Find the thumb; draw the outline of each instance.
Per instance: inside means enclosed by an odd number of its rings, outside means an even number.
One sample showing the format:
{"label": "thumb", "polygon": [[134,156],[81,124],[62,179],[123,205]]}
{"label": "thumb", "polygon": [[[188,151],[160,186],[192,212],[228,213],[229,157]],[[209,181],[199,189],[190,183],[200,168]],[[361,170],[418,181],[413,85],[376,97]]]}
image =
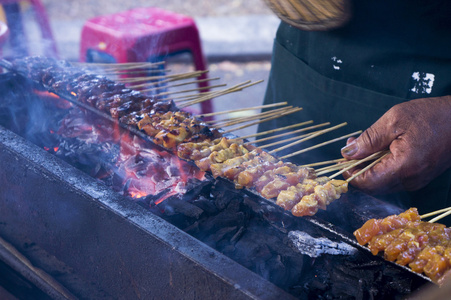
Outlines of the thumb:
{"label": "thumb", "polygon": [[347,145],[341,149],[342,156],[348,159],[359,159],[364,158],[376,152],[381,151],[387,149],[396,136],[393,136],[393,130],[391,134],[389,133],[387,126],[380,120],[375,123],[361,134],[358,138],[348,141]]}

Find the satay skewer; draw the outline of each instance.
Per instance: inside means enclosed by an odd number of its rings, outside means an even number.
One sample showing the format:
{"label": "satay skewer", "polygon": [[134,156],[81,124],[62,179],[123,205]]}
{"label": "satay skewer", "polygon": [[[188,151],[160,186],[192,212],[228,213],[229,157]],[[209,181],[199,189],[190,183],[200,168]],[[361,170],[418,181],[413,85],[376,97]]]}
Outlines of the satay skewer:
{"label": "satay skewer", "polygon": [[174,102],[175,103],[186,102],[198,99],[199,98],[202,96],[210,95],[214,93],[213,91],[210,91],[206,92],[201,92],[194,94],[183,95],[175,97],[171,97],[167,99],[169,100],[173,100]]}
{"label": "satay skewer", "polygon": [[288,112],[294,109],[296,109],[291,106],[290,106],[282,108],[271,111],[270,111],[246,117],[234,118],[230,120],[221,120],[216,122],[214,121],[208,122],[207,120],[207,124],[210,123],[217,123],[212,126],[219,128],[227,127],[235,125],[246,122],[262,119],[275,115],[282,113]]}
{"label": "satay skewer", "polygon": [[267,144],[260,145],[259,148],[269,148],[278,145],[282,144],[295,140],[297,140],[305,138],[311,135],[321,131],[322,130],[318,130],[313,132],[304,134],[302,135],[291,137],[281,140]]}
{"label": "satay skewer", "polygon": [[269,144],[259,146],[262,148],[269,148],[278,145],[287,143],[293,141],[297,140],[304,139],[313,135],[315,135],[312,137],[315,137],[321,134],[327,133],[328,131],[325,132],[323,131],[327,129],[323,129],[319,130],[307,133],[302,135],[296,136],[282,140],[274,142]]}
{"label": "satay skewer", "polygon": [[181,106],[181,108],[188,106],[189,106],[203,102],[212,99],[212,98],[220,96],[234,92],[242,91],[244,89],[260,83],[264,81],[263,80],[259,80],[259,81],[247,83],[243,83],[222,91],[216,92],[218,93],[211,96],[201,97],[200,99],[194,100],[186,104]]}
{"label": "satay skewer", "polygon": [[280,106],[287,105],[287,102],[278,102],[280,103],[276,103],[264,105],[250,107],[237,109],[231,110],[214,112],[210,113],[202,114],[198,115],[198,117],[207,117],[220,115],[224,114],[228,114],[237,112],[241,112],[245,111],[252,110],[262,109],[275,107]]}
{"label": "satay skewer", "polygon": [[207,73],[209,71],[196,71],[192,72],[177,74],[173,74],[154,76],[149,76],[131,77],[119,78],[115,81],[119,81],[123,83],[130,83],[137,82],[152,81],[166,79],[171,79],[171,81],[173,81],[198,77],[203,74]]}
{"label": "satay skewer", "polygon": [[347,160],[346,158],[341,158],[339,159],[332,160],[326,161],[313,163],[309,164],[301,165],[301,167],[314,167],[324,165],[333,164],[343,162]]}
{"label": "satay skewer", "polygon": [[316,169],[316,173],[318,177],[319,176],[329,173],[339,170],[341,170],[355,163],[357,161],[355,160],[350,160],[352,161],[348,161],[340,163],[339,163],[329,166],[321,168]]}
{"label": "satay skewer", "polygon": [[224,95],[234,92],[240,91],[245,88],[249,87],[258,83],[262,82],[262,80],[253,83],[249,80],[230,88],[223,90],[218,91],[214,91],[202,92],[195,94],[184,95],[176,97],[172,97],[167,100],[172,100],[176,103],[189,102],[184,104],[178,104],[178,107],[181,108],[187,107],[196,104]]}
{"label": "satay skewer", "polygon": [[[138,70],[129,70],[131,71],[125,70],[116,70],[110,69],[112,70],[106,70],[98,72],[94,69],[90,69],[89,68],[88,73],[94,73],[92,74],[107,76],[107,77],[111,76],[115,77],[123,75],[142,75],[143,73],[150,74],[154,73],[159,74],[168,73],[172,71],[168,69],[162,69],[150,68],[152,69]],[[120,80],[120,78],[116,78],[115,80]],[[156,75],[152,75],[150,76],[154,76]],[[149,75],[145,76],[148,77]]]}
{"label": "satay skewer", "polygon": [[251,83],[251,82],[252,81],[248,80],[244,82],[223,90],[214,92],[208,95],[204,95],[195,100],[188,102],[189,103],[179,105],[180,109],[181,108],[203,102],[222,95],[237,91],[241,91],[244,88],[252,84]]}
{"label": "satay skewer", "polygon": [[319,124],[304,128],[293,131],[280,134],[257,140],[246,142],[244,143],[245,145],[250,144],[254,144],[269,140],[270,140],[293,134],[310,130],[325,126],[330,125],[330,122],[326,122],[326,123]]}
{"label": "satay skewer", "polygon": [[439,214],[446,212],[450,210],[451,210],[451,207],[447,207],[449,208],[446,208],[435,211],[421,215],[420,214],[420,219],[422,219],[433,216]]}
{"label": "satay skewer", "polygon": [[309,121],[299,123],[283,127],[270,130],[253,134],[245,136],[240,137],[239,139],[246,139],[259,136],[271,134],[280,131],[290,129],[306,125],[313,123],[313,120],[309,120]]}
{"label": "satay skewer", "polygon": [[434,218],[427,222],[432,223],[433,223],[451,214],[451,209],[450,209],[446,212],[445,212]]}
{"label": "satay skewer", "polygon": [[[142,92],[148,92],[157,90],[170,88],[182,86],[186,85],[195,84],[212,81],[221,79],[218,77],[214,77],[216,78],[210,78],[198,80],[188,81],[183,82],[170,85],[163,85],[163,83],[166,83],[172,81],[170,80],[160,81],[143,83],[134,85],[129,85],[128,88],[135,89],[149,87],[149,88],[143,89],[139,90]],[[151,86],[157,86],[155,87],[150,88]]]}
{"label": "satay skewer", "polygon": [[262,116],[267,115],[275,113],[273,112],[281,111],[294,108],[292,107],[294,106],[285,106],[283,107],[274,109],[263,112],[256,113],[251,115],[243,116],[233,117],[211,121],[207,121],[207,123],[225,123],[238,120],[239,119],[245,118],[249,118],[254,117],[259,115]]}
{"label": "satay skewer", "polygon": [[160,61],[162,62],[136,62],[114,63],[106,63],[84,62],[73,62],[72,64],[77,66],[88,67],[92,67],[111,68],[123,69],[124,68],[126,69],[130,67],[137,68],[148,68],[149,66],[153,66],[151,67],[162,65],[166,63],[165,61]]}
{"label": "satay skewer", "polygon": [[262,148],[269,148],[278,145],[293,141],[294,140],[304,139],[305,138],[315,134],[323,132],[323,128],[322,130],[319,130],[308,133],[302,135],[291,137],[281,140],[273,142],[269,144],[260,145],[259,147]]}
{"label": "satay skewer", "polygon": [[375,165],[389,154],[389,152],[383,155],[367,166],[355,174],[350,177],[351,178],[346,179],[346,182],[350,182],[357,177],[368,170]]}
{"label": "satay skewer", "polygon": [[288,148],[303,142],[307,140],[311,139],[320,135],[337,129],[347,125],[347,123],[345,122],[332,127],[322,130],[315,134],[310,135],[310,136],[291,143],[276,149],[270,151],[267,153],[273,154],[280,151]]}
{"label": "satay skewer", "polygon": [[298,155],[309,151],[320,147],[325,146],[332,143],[345,139],[358,134],[362,133],[362,131],[359,131],[352,133],[333,139],[316,145],[303,149],[287,155],[281,157],[279,158],[284,159]]}
{"label": "satay skewer", "polygon": [[218,88],[219,87],[223,87],[227,85],[225,84],[217,84],[219,85],[201,87],[185,90],[179,91],[163,92],[155,95],[153,96],[158,97],[165,96],[175,94],[179,94],[196,91],[200,91],[208,89]]}
{"label": "satay skewer", "polygon": [[297,112],[302,110],[302,108],[295,108],[291,111],[289,111],[284,113],[278,114],[275,116],[270,117],[251,123],[237,127],[224,131],[223,134],[230,133],[234,131],[249,127],[255,125],[272,120],[287,115]]}
{"label": "satay skewer", "polygon": [[210,124],[217,128],[223,127],[226,127],[238,124],[245,122],[250,121],[261,119],[268,117],[294,109],[292,106],[276,109],[272,111],[261,113],[249,116],[242,117],[238,117],[227,119],[220,120],[216,121],[208,121],[205,123]]}
{"label": "satay skewer", "polygon": [[340,171],[330,176],[329,177],[329,178],[333,178],[340,175],[345,172],[363,163],[364,162],[376,159],[381,155],[384,153],[381,151],[378,152],[374,153],[362,159],[358,160],[353,160],[355,161],[351,164],[347,166],[343,166]]}

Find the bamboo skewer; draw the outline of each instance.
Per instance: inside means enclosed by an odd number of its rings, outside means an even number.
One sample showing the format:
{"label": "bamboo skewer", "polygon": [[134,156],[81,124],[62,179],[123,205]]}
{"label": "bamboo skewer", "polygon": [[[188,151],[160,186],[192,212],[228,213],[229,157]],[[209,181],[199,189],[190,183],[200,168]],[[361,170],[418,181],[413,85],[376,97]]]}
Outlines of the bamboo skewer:
{"label": "bamboo skewer", "polygon": [[290,114],[290,113],[298,111],[298,108],[294,108],[290,106],[290,107],[285,108],[276,110],[274,112],[270,113],[267,112],[260,115],[247,118],[245,118],[244,122],[240,120],[243,118],[238,118],[238,120],[232,121],[228,123],[224,124],[220,124],[219,127],[228,127],[239,124],[257,120],[264,120],[268,118],[280,116],[282,114]]}
{"label": "bamboo skewer", "polygon": [[439,210],[424,214],[425,215],[420,215],[420,219],[422,219],[432,216],[446,212],[450,210],[451,210],[451,207],[449,207],[447,208],[441,209]]}
{"label": "bamboo skewer", "polygon": [[322,132],[325,129],[321,129],[323,130],[320,130],[308,133],[298,136],[291,137],[281,140],[273,142],[269,144],[260,145],[259,147],[262,148],[269,148],[277,145],[284,144],[288,142],[305,138],[318,133]]}
{"label": "bamboo skewer", "polygon": [[[247,81],[243,82],[224,90],[220,91],[213,92],[207,95],[202,96],[198,99],[194,101],[190,101],[192,102],[199,101],[198,103],[205,101],[217,96],[217,95],[221,95],[219,94],[233,91],[236,89],[240,89],[244,86],[251,83],[250,79],[249,81],[248,79]],[[193,104],[188,103],[190,104],[184,104],[188,106]],[[193,103],[196,104],[198,104],[197,103]]]}
{"label": "bamboo skewer", "polygon": [[192,101],[192,100],[200,98],[200,96],[204,96],[209,95],[213,93],[212,91],[207,91],[209,92],[202,92],[194,94],[184,95],[176,97],[171,97],[170,99],[174,101],[174,103],[178,103],[183,102]]}
{"label": "bamboo skewer", "polygon": [[333,160],[326,161],[313,163],[309,164],[301,165],[301,167],[312,167],[324,165],[331,164],[333,164],[346,161],[346,159],[345,158],[342,158]]}
{"label": "bamboo skewer", "polygon": [[247,117],[242,117],[223,120],[215,121],[216,120],[210,121],[205,122],[208,123],[217,123],[213,125],[216,127],[226,127],[238,124],[255,120],[260,119],[281,113],[283,113],[295,109],[291,106],[281,108],[266,112]]}
{"label": "bamboo skewer", "polygon": [[[148,69],[136,71],[118,70],[120,71],[108,70],[98,71],[94,69],[90,70],[88,70],[88,74],[90,72],[94,73],[98,75],[109,76],[110,76],[133,75],[147,73],[145,74],[154,73],[167,73],[171,71],[172,70],[164,69],[159,69],[151,68],[153,69]],[[119,78],[114,79],[118,81],[122,80]]]}
{"label": "bamboo skewer", "polygon": [[265,122],[287,115],[297,112],[302,110],[302,108],[295,108],[291,111],[287,112],[279,114],[278,114],[275,116],[269,117],[258,121],[241,126],[227,130],[223,132],[224,134],[228,133],[251,126]]}
{"label": "bamboo skewer", "polygon": [[[224,90],[211,92],[201,93],[198,94],[200,95],[194,98],[196,99],[190,99],[189,102],[184,104],[178,105],[181,108],[183,108],[209,100],[218,97],[231,93],[240,91],[246,88],[262,82],[264,80],[259,80],[259,81],[252,83],[249,79],[248,81],[238,84],[230,88]],[[179,100],[174,102],[176,102],[176,103],[185,101],[189,101],[187,100]]]}
{"label": "bamboo skewer", "polygon": [[345,167],[338,172],[329,177],[329,178],[333,178],[359,165],[364,162],[372,160],[377,158],[384,154],[384,152],[380,151],[375,153],[374,153],[365,158],[358,160],[346,167]]}
{"label": "bamboo skewer", "polygon": [[355,174],[346,180],[346,182],[350,182],[354,179],[360,175],[365,172],[376,164],[388,155],[390,153],[387,153],[377,159],[373,162]]}
{"label": "bamboo skewer", "polygon": [[330,171],[340,170],[354,163],[356,161],[351,161],[347,162],[339,163],[333,165],[321,168],[316,169],[316,174],[323,173],[323,174],[328,173],[332,172]]}
{"label": "bamboo skewer", "polygon": [[128,88],[135,89],[141,88],[149,86],[157,86],[155,87],[139,90],[142,92],[146,92],[163,89],[177,87],[186,85],[195,84],[211,81],[221,79],[218,77],[214,78],[210,78],[204,79],[185,82],[175,84],[171,85],[160,85],[163,83],[170,82],[168,81],[164,81],[145,83],[136,85],[132,85],[128,86]]}
{"label": "bamboo skewer", "polygon": [[320,135],[334,130],[347,125],[347,123],[345,122],[327,129],[322,130],[315,134],[310,135],[310,136],[291,143],[279,148],[269,151],[268,153],[272,154],[288,148],[318,136]]}
{"label": "bamboo skewer", "polygon": [[264,80],[258,80],[260,81],[253,82],[253,83],[249,81],[237,85],[228,89],[214,93],[211,95],[205,96],[198,99],[192,101],[180,106],[179,107],[183,108],[189,106],[203,102],[211,99],[217,97],[234,92],[240,91],[251,86],[261,83]]}
{"label": "bamboo skewer", "polygon": [[[131,85],[127,86],[132,89],[135,89],[149,87],[145,91],[152,88],[149,88],[153,86],[156,86],[158,87],[163,86],[168,87],[168,85],[162,85],[171,82],[183,80],[189,80],[187,79],[198,78],[196,77],[191,76],[186,78],[169,77],[171,78],[166,77],[166,79],[162,80],[156,80],[149,82],[140,83],[140,84]],[[179,85],[185,85],[191,83],[197,83],[211,81],[221,79],[217,77],[215,78],[209,78],[197,80],[187,83],[186,82]],[[178,85],[174,85],[172,86],[176,86]]]}
{"label": "bamboo skewer", "polygon": [[[102,74],[108,73],[112,73],[112,76],[114,72],[118,75],[126,74],[128,71],[132,72],[141,73],[149,71],[157,70],[161,72],[168,70],[160,69],[156,69],[160,66],[165,64],[165,62],[157,62],[153,63],[145,62],[132,63],[134,62],[126,63],[79,63],[75,62],[74,65],[79,66],[85,69],[99,73],[99,71],[103,71]],[[138,69],[140,71],[134,71]]]}
{"label": "bamboo skewer", "polygon": [[177,74],[162,75],[156,76],[149,76],[133,77],[119,78],[116,80],[125,83],[131,83],[135,82],[152,81],[160,80],[158,83],[163,83],[161,80],[169,80],[164,82],[186,79],[188,79],[198,77],[203,74],[209,72],[207,71],[195,71],[193,72],[192,72]]}
{"label": "bamboo skewer", "polygon": [[355,163],[356,161],[357,160],[354,160],[346,162],[336,164],[334,165],[321,168],[315,170],[318,177],[319,176],[335,171],[340,170],[341,170]]}
{"label": "bamboo skewer", "polygon": [[245,139],[249,138],[254,137],[271,134],[276,132],[288,129],[290,129],[306,125],[313,123],[313,120],[309,120],[309,121],[299,123],[287,126],[266,131],[253,134],[241,137],[239,138],[241,139]]}
{"label": "bamboo skewer", "polygon": [[165,96],[175,94],[179,94],[196,91],[199,91],[207,89],[211,89],[215,88],[222,87],[226,86],[226,84],[218,84],[220,85],[208,86],[202,87],[190,89],[189,90],[177,91],[167,92],[163,92],[155,95],[153,96],[158,97]]}
{"label": "bamboo skewer", "polygon": [[429,223],[433,223],[451,214],[451,210],[448,210],[448,211],[430,220]]}
{"label": "bamboo skewer", "polygon": [[285,110],[294,108],[291,106],[287,106],[285,107],[279,108],[264,112],[262,112],[255,114],[242,117],[233,117],[225,119],[215,120],[205,122],[208,123],[218,123],[215,125],[219,126],[219,124],[226,123],[233,121],[238,121],[236,120],[242,119],[251,118],[259,116],[264,116]]}
{"label": "bamboo skewer", "polygon": [[209,113],[203,114],[198,115],[198,117],[206,117],[215,116],[219,115],[232,113],[245,111],[252,110],[260,109],[269,108],[280,106],[287,105],[287,102],[280,102],[278,103],[271,104],[265,105],[257,106],[245,108],[236,109],[232,110],[216,112]]}
{"label": "bamboo skewer", "polygon": [[352,133],[324,142],[313,146],[308,148],[303,149],[287,155],[280,157],[281,159],[285,159],[303,153],[332,143],[345,139],[358,134],[362,133],[362,131],[359,131]]}
{"label": "bamboo skewer", "polygon": [[257,140],[244,143],[245,145],[248,144],[254,144],[269,140],[274,139],[285,136],[289,135],[314,129],[325,126],[330,125],[330,122],[325,122],[327,123],[324,123],[308,127],[300,129],[290,132],[283,133],[278,135],[271,136],[266,138],[264,138]]}
{"label": "bamboo skewer", "polygon": [[158,62],[135,62],[115,63],[105,63],[85,62],[75,62],[72,64],[77,65],[78,65],[90,67],[93,66],[97,67],[110,68],[118,68],[134,66],[135,67],[145,67],[159,65],[165,64],[165,61],[162,61]]}
{"label": "bamboo skewer", "polygon": [[288,138],[283,140],[278,140],[280,141],[273,142],[269,144],[260,145],[259,147],[262,148],[269,148],[278,145],[282,144],[295,140],[302,139],[316,133],[321,131],[321,130],[305,134],[298,136]]}

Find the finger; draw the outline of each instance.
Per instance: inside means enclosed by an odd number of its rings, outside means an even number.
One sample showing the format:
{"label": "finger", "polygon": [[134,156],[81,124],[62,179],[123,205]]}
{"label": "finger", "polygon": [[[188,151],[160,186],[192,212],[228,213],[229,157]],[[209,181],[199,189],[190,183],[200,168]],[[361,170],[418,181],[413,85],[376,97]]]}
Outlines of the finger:
{"label": "finger", "polygon": [[[393,157],[393,155],[389,154],[378,163],[368,170],[355,178],[349,183],[359,189],[371,194],[379,194],[397,191],[401,190],[402,188],[401,180],[400,179],[397,165]],[[346,179],[353,175],[360,171],[363,167],[359,167],[343,175]]]}
{"label": "finger", "polygon": [[354,141],[356,138],[357,137],[351,137],[347,139],[346,143],[347,145]]}
{"label": "finger", "polygon": [[388,148],[392,141],[395,139],[402,133],[396,130],[392,130],[392,125],[391,114],[387,113],[375,123],[361,134],[358,138],[349,142],[341,151],[343,156],[348,159],[360,159],[368,156],[376,152],[384,150]]}

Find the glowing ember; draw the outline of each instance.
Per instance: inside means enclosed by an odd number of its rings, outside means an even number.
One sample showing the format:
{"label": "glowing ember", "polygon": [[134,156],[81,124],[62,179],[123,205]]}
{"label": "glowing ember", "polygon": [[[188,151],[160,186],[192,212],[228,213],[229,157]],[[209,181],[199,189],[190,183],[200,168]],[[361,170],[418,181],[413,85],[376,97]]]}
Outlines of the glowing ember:
{"label": "glowing ember", "polygon": [[[106,120],[93,117],[90,114],[74,108],[62,121],[58,134],[64,139],[68,139],[73,143],[75,137],[77,146],[71,146],[69,151],[80,153],[74,154],[81,157],[90,156],[90,152],[85,149],[96,149],[93,156],[108,158],[107,162],[93,162],[103,166],[108,165],[109,172],[114,179],[114,189],[125,195],[135,199],[139,199],[151,195],[165,194],[154,203],[159,203],[171,196],[185,194],[187,183],[190,178],[204,179],[204,173],[195,166],[181,160],[175,155],[164,150],[158,149],[151,143],[131,134]],[[58,154],[62,156],[67,155],[67,146],[63,147],[53,147],[55,152],[59,150]],[[105,179],[105,172],[95,172],[97,178]],[[119,150],[113,154],[114,147]],[[106,145],[115,145],[113,148]]]}
{"label": "glowing ember", "polygon": [[72,107],[72,104],[68,101],[61,98],[57,95],[54,93],[45,91],[37,90],[33,90],[33,92],[39,96],[42,100],[52,104],[59,108],[66,109]]}

